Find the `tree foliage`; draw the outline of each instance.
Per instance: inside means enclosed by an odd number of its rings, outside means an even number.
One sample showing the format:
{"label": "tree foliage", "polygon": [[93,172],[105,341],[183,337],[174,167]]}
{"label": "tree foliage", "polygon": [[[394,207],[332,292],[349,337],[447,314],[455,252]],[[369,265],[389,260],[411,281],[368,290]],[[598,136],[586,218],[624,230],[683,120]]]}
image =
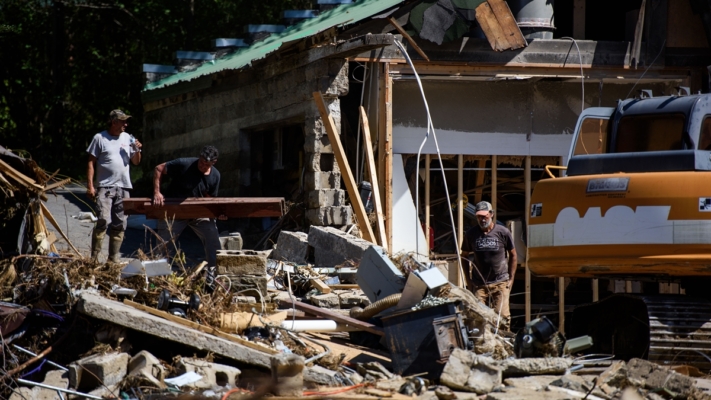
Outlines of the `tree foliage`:
{"label": "tree foliage", "polygon": [[141,138],[143,111],[140,94],[143,87],[142,63],[171,64],[176,50],[211,51],[211,39],[244,37],[243,28],[248,23],[280,23],[281,10],[312,8],[310,0],[104,0],[0,0],[0,130],[0,144],[31,157],[47,170],[61,169],[63,174],[76,177],[84,175],[86,159],[85,149],[94,134],[104,129],[108,112],[118,107],[134,116],[127,131]]}

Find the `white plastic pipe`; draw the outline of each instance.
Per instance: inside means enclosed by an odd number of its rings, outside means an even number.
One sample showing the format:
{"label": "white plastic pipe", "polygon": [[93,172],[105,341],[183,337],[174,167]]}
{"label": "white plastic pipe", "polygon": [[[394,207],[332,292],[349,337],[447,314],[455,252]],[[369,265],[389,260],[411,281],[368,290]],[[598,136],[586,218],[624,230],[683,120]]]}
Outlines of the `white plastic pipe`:
{"label": "white plastic pipe", "polygon": [[356,330],[354,328],[344,325],[337,324],[336,321],[330,320],[294,320],[296,321],[286,320],[281,323],[281,327],[290,330],[300,332],[342,332]]}

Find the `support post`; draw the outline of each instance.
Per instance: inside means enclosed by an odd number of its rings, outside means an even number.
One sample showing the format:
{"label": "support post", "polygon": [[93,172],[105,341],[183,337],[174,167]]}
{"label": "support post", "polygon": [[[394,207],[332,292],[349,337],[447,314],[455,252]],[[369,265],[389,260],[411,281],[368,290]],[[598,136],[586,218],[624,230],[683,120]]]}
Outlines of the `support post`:
{"label": "support post", "polygon": [[[526,227],[530,226],[529,219],[530,219],[531,183],[531,155],[525,157],[525,168],[524,172],[525,186],[525,209]],[[525,265],[525,322],[527,323],[531,321],[531,273],[528,264],[529,256],[528,251],[528,247],[527,245]],[[530,243],[530,234],[529,236],[530,229],[526,229],[526,233],[529,238],[526,243]]]}
{"label": "support post", "polygon": [[497,196],[498,198],[497,187],[498,176],[497,169],[497,155],[492,155],[491,158],[491,203],[494,210],[495,216],[499,217],[498,216],[497,211]]}
{"label": "support post", "polygon": [[424,201],[425,223],[425,235],[427,239],[428,243],[428,248],[429,250],[430,234],[430,200],[431,180],[430,173],[431,155],[426,153],[425,158],[425,197]]}
{"label": "support post", "polygon": [[314,92],[313,96],[327,132],[328,138],[332,146],[334,154],[346,185],[347,191],[358,220],[358,225],[364,239],[376,244],[376,241],[369,222],[367,214],[358,190],[344,150],[341,144],[340,138],[335,126],[333,119],[329,113],[321,92]]}
{"label": "support post", "polygon": [[573,14],[573,37],[578,40],[585,39],[585,6],[586,0],[574,0],[573,7],[574,7]]}
{"label": "support post", "polygon": [[378,174],[383,192],[383,199],[386,236],[389,247],[387,251],[392,252],[392,202],[393,198],[392,193],[392,79],[389,72],[389,63],[382,63],[381,78],[379,82],[379,99],[378,103],[379,115],[378,143],[379,149],[379,167]]}
{"label": "support post", "polygon": [[378,193],[380,192],[372,146],[372,140],[367,115],[365,109],[361,106],[359,108],[361,120],[363,137],[363,144],[365,152],[366,166],[367,164],[369,175],[369,179],[372,185],[372,195],[376,217],[376,223],[378,234],[379,245],[386,249],[389,248],[386,234],[381,202]]}
{"label": "support post", "polygon": [[463,156],[461,153],[458,157],[458,165],[457,176],[458,180],[457,191],[457,228],[458,242],[457,244],[460,250],[461,250],[463,242],[464,226],[464,213],[463,190]]}
{"label": "support post", "polygon": [[557,278],[558,284],[559,308],[559,325],[558,329],[561,333],[565,334],[565,278],[561,277]]}
{"label": "support post", "polygon": [[[477,161],[477,165],[478,169],[476,172],[476,184],[475,182],[476,187],[480,187],[484,185],[486,172],[485,168],[486,166],[486,159],[482,159]],[[474,204],[479,203],[482,199],[483,192],[483,188],[481,189],[476,189],[474,199]]]}

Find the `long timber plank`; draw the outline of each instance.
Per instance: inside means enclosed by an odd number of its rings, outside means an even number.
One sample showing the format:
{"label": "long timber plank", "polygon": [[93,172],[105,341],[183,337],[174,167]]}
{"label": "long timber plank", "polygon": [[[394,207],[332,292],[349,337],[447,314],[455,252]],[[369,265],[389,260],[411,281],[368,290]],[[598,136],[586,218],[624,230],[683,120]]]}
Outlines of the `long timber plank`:
{"label": "long timber plank", "polygon": [[285,202],[283,198],[244,198],[215,197],[211,198],[166,198],[164,206],[154,206],[150,198],[138,198],[124,199],[124,212],[129,215],[136,214],[145,215],[147,219],[173,219],[216,218],[223,214],[229,218],[276,217],[284,216],[285,209]]}

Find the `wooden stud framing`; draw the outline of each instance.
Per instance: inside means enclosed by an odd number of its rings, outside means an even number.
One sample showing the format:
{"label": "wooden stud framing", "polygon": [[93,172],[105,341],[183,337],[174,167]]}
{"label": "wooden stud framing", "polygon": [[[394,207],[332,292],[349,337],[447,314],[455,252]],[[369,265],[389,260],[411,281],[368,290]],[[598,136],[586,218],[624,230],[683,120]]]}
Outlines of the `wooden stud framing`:
{"label": "wooden stud framing", "polygon": [[379,166],[378,173],[383,193],[383,200],[385,224],[385,228],[389,252],[392,252],[392,202],[393,198],[392,193],[392,79],[390,75],[390,67],[388,63],[383,63],[379,83],[378,119],[379,123],[378,136],[378,156]]}
{"label": "wooden stud framing", "polygon": [[[525,169],[524,173],[525,185],[525,210],[524,210],[526,221],[526,226],[530,226],[529,221],[530,217],[531,185],[531,155],[525,157]],[[531,321],[531,272],[528,265],[529,255],[527,246],[525,265],[525,322],[527,323]],[[527,230],[527,236],[529,231],[531,230]],[[529,239],[526,243],[530,243]]]}
{"label": "wooden stud framing", "polygon": [[332,117],[329,113],[321,92],[314,92],[313,96],[317,106],[324,125],[336,159],[348,192],[351,203],[357,218],[358,225],[364,239],[373,243],[376,243],[365,209],[348,162]]}
{"label": "wooden stud framing", "polygon": [[363,144],[365,152],[366,163],[370,177],[369,178],[372,185],[372,195],[376,217],[377,236],[380,246],[387,249],[389,248],[385,227],[383,213],[382,203],[379,195],[380,191],[374,157],[370,130],[367,115],[365,109],[359,106],[363,137],[364,139]]}
{"label": "wooden stud framing", "polygon": [[464,231],[464,212],[463,185],[463,167],[464,163],[463,159],[463,155],[458,155],[457,186],[457,232],[458,246],[460,249],[462,248]]}

